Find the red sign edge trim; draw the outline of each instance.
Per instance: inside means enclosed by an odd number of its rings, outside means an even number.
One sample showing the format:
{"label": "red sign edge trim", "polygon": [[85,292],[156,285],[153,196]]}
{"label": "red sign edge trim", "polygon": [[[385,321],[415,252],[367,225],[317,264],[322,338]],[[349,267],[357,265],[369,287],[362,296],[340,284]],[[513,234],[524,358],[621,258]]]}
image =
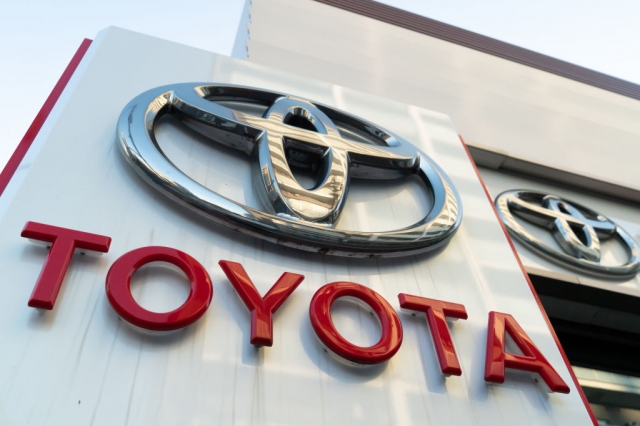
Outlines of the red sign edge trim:
{"label": "red sign edge trim", "polygon": [[84,39],[41,108],[0,174],[0,196],[2,195],[32,144],[67,85],[91,44],[92,39]]}
{"label": "red sign edge trim", "polygon": [[525,268],[505,227],[499,215],[494,203],[474,161],[462,136],[459,136],[464,149],[475,171],[479,181],[502,229],[515,257],[518,264],[527,282],[536,302],[542,314],[544,319],[566,365],[571,377],[592,421],[594,426],[598,426],[599,424],[580,385],[550,321]]}

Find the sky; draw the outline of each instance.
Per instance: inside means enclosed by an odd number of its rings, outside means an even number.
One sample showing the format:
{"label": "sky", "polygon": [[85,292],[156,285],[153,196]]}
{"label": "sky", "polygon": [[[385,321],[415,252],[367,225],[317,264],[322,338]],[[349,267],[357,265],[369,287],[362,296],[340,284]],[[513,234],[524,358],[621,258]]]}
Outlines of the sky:
{"label": "sky", "polygon": [[193,46],[215,52],[229,55],[232,49],[245,0],[18,0],[0,0],[0,93],[4,94],[0,107],[0,168],[4,166],[58,80],[84,38],[93,39],[100,30],[113,25]]}
{"label": "sky", "polygon": [[378,0],[380,2],[522,47],[627,80],[640,84],[640,1],[636,0],[469,0]]}
{"label": "sky", "polygon": [[[92,38],[103,28],[114,25],[223,54],[231,54],[245,0],[81,0],[0,0],[0,92],[4,95],[0,107],[0,168],[5,164],[83,39]],[[381,2],[533,50],[640,84],[640,24],[640,0],[508,0],[381,0]]]}

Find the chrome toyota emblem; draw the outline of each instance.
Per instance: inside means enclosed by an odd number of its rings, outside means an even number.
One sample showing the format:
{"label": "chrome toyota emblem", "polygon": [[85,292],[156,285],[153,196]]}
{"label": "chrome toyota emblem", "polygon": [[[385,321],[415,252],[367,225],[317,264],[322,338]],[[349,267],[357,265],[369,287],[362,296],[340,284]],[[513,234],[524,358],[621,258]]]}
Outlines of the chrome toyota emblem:
{"label": "chrome toyota emblem", "polygon": [[[535,191],[521,190],[505,191],[496,198],[495,204],[500,215],[510,234],[523,244],[553,261],[599,277],[625,279],[634,277],[640,270],[640,250],[637,242],[626,231],[606,217],[584,206],[557,196]],[[601,260],[601,252],[600,241],[615,238],[626,248],[629,257],[627,263],[617,266],[602,265]],[[552,248],[533,236],[516,220],[514,215],[532,224],[548,229],[558,243],[562,251]]]}
{"label": "chrome toyota emblem", "polygon": [[[129,164],[150,184],[172,199],[212,220],[245,233],[276,243],[305,250],[343,256],[399,256],[428,251],[444,246],[459,228],[462,212],[460,198],[449,178],[430,158],[408,142],[372,123],[333,108],[286,94],[246,87],[200,83],[185,83],[156,88],[140,94],[125,107],[119,119],[117,129],[119,144]],[[259,192],[265,211],[259,211],[227,199],[197,183],[175,167],[160,148],[154,134],[155,122],[165,114],[171,114],[214,142],[236,149],[246,154],[254,164],[254,188]],[[427,216],[412,226],[388,232],[356,232],[333,229],[346,200],[350,178],[373,179],[393,179],[415,173],[421,178],[432,198],[433,206]],[[301,167],[315,168],[319,173],[314,187],[305,188],[297,180],[290,168],[291,163]],[[253,109],[234,108],[239,105],[251,105]]]}

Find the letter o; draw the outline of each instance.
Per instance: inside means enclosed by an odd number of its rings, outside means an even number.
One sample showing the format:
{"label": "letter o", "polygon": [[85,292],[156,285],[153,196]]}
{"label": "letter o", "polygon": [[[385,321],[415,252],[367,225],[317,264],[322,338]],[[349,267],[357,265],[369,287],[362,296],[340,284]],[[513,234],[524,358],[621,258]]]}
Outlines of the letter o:
{"label": "letter o", "polygon": [[[402,326],[399,317],[387,301],[378,293],[362,285],[350,282],[334,282],[321,287],[314,295],[310,304],[310,318],[312,326],[316,334],[326,347],[342,358],[354,363],[367,365],[383,363],[390,359],[400,348],[403,336]],[[364,302],[373,309],[379,319],[382,331],[380,340],[371,347],[363,347],[352,344],[339,334],[333,323],[331,316],[331,306],[340,297],[349,297],[356,298]]]}
{"label": "letter o", "polygon": [[[129,251],[116,260],[110,268],[106,278],[106,294],[111,305],[121,318],[132,324],[141,328],[156,331],[169,331],[183,328],[195,322],[206,312],[212,299],[213,289],[210,278],[203,266],[191,256],[179,250],[167,247],[155,246],[150,246]],[[148,263],[158,261],[170,263],[181,269],[186,275],[190,283],[191,289],[186,301],[179,307],[172,311],[161,313],[153,312],[145,309],[136,302],[131,293],[130,285],[132,276],[139,268]]]}

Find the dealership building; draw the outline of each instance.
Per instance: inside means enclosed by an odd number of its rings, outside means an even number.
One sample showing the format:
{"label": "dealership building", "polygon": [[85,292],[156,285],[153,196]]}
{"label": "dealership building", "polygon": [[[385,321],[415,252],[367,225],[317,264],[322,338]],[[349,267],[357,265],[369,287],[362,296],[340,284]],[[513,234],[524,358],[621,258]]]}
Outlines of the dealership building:
{"label": "dealership building", "polygon": [[[448,114],[467,146],[493,199],[506,190],[533,190],[568,198],[614,220],[635,239],[640,241],[640,126],[640,86],[635,84],[376,2],[361,0],[332,1],[253,0],[247,41],[246,60]],[[640,386],[637,353],[640,328],[639,275],[614,278],[591,273],[584,267],[558,263],[514,239],[517,251],[598,418],[616,425],[640,420]],[[603,242],[602,265],[624,263],[627,255],[616,243]],[[541,233],[534,235],[547,245],[555,242]]]}
{"label": "dealership building", "polygon": [[446,425],[589,424],[618,426],[640,424],[640,370],[636,355],[640,342],[640,125],[640,86],[370,0],[254,0],[246,3],[232,58],[112,27],[82,45],[0,177],[0,264],[10,285],[0,287],[0,334],[4,340],[0,378],[0,424]]}

